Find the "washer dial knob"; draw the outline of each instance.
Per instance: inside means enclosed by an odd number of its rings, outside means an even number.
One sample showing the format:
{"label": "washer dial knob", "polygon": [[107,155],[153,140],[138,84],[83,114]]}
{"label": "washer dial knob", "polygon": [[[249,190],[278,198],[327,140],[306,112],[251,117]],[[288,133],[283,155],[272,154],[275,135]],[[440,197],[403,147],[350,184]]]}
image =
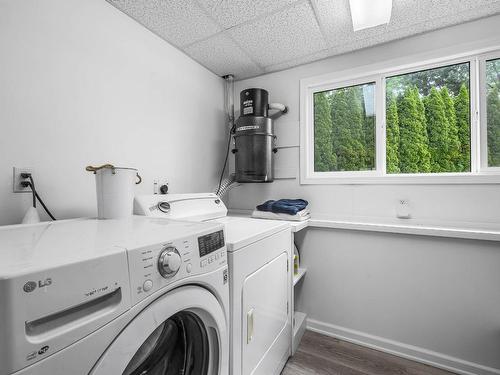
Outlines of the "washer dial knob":
{"label": "washer dial knob", "polygon": [[168,278],[173,277],[177,273],[180,268],[181,264],[181,259],[180,255],[178,251],[175,247],[165,247],[160,254],[158,261],[158,269],[160,273],[164,278]]}

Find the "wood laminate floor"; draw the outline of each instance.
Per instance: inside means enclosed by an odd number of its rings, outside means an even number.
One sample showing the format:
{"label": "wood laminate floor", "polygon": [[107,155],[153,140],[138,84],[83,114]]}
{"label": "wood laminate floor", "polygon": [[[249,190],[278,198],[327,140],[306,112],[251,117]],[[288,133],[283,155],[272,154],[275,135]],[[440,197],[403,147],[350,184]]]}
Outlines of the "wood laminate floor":
{"label": "wood laminate floor", "polygon": [[307,330],[296,353],[287,363],[281,375],[452,375],[452,373],[416,362],[364,347],[323,335]]}

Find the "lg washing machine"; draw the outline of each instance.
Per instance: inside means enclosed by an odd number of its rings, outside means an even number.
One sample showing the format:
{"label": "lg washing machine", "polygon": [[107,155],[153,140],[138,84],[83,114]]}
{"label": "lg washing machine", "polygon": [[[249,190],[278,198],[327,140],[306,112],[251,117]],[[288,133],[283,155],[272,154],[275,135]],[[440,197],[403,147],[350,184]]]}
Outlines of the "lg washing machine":
{"label": "lg washing machine", "polygon": [[224,226],[216,223],[198,223],[140,217],[120,220],[73,220],[27,225],[2,227],[0,233],[0,374],[47,375],[76,375],[80,374],[107,375],[169,374],[200,375],[227,375],[229,356],[229,306],[227,261]]}

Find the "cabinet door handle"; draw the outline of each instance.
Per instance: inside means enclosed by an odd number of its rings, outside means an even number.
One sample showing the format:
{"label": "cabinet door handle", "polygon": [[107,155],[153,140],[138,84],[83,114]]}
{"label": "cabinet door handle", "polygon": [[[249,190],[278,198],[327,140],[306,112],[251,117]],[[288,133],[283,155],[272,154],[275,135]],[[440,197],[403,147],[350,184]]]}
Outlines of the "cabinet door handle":
{"label": "cabinet door handle", "polygon": [[247,344],[248,344],[252,341],[253,337],[254,327],[254,310],[253,308],[247,312]]}

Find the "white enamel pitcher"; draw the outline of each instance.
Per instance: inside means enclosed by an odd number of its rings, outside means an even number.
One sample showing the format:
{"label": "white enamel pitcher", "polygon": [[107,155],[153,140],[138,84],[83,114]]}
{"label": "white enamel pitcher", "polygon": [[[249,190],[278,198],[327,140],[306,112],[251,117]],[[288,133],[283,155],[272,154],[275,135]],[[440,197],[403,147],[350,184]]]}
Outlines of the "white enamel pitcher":
{"label": "white enamel pitcher", "polygon": [[97,167],[87,165],[86,170],[94,173],[96,177],[96,188],[98,215],[98,219],[116,219],[129,217],[133,214],[134,186],[140,184],[142,180],[136,168],[116,167],[111,164],[105,164]]}

